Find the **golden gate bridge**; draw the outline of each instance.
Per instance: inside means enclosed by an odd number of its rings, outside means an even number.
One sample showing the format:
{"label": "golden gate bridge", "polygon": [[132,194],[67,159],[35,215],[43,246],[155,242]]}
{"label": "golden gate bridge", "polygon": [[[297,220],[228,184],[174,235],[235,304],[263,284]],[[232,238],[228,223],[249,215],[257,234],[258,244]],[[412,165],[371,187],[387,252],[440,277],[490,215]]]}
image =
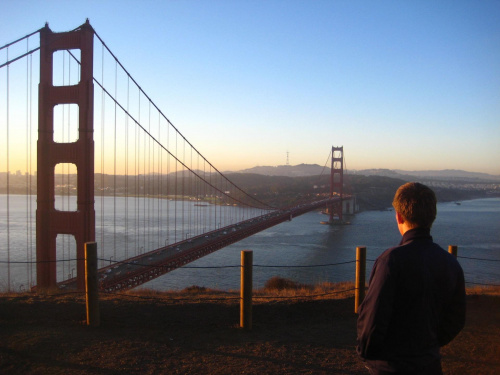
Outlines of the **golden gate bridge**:
{"label": "golden gate bridge", "polygon": [[270,202],[266,194],[250,194],[235,184],[206,159],[181,133],[142,89],[87,21],[69,32],[52,32],[48,25],[0,48],[0,123],[1,139],[0,193],[4,200],[0,256],[5,259],[8,290],[15,273],[25,273],[25,285],[47,288],[59,287],[84,289],[84,243],[97,241],[100,252],[100,288],[109,291],[133,288],[242,239],[312,210],[323,209],[330,215],[329,223],[342,222],[342,214],[351,197],[343,194],[343,147],[331,147],[328,190],[306,196],[292,206],[280,207]]}

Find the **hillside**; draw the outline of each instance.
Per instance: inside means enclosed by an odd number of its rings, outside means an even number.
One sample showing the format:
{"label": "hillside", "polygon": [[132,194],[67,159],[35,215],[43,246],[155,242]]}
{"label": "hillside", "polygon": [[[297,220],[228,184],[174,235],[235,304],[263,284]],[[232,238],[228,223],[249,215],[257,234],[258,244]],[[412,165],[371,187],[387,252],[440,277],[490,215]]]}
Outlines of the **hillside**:
{"label": "hillside", "polygon": [[[397,171],[378,169],[344,174],[344,193],[355,194],[360,210],[370,210],[385,209],[391,206],[394,193],[401,184],[410,181],[418,181],[429,185],[435,190],[439,201],[455,201],[495,196],[500,196],[500,183],[493,180],[495,176],[485,175],[491,177],[490,181],[482,174],[459,171],[442,171],[431,176],[404,175]],[[330,171],[317,165],[302,164],[297,166],[257,167],[250,169],[267,173],[253,173],[229,172],[225,175],[237,186],[250,195],[274,207],[286,207],[329,196],[330,192]],[[95,190],[97,195],[142,195],[158,196],[157,184],[150,183],[145,177],[138,179],[134,176],[95,175]],[[198,180],[194,177],[182,173],[173,178],[169,175],[162,176],[160,196],[173,198],[172,192],[178,191],[184,194],[175,199],[184,199],[198,195]],[[27,180],[27,176],[10,175],[9,194],[26,194],[28,180],[32,193],[36,195],[36,179]],[[56,194],[76,194],[76,175],[69,175],[64,180],[66,185],[56,185]],[[222,184],[218,189],[229,190],[233,197],[244,196],[238,189]],[[0,195],[6,193],[6,185],[1,182],[7,175],[0,173]],[[56,176],[56,182],[64,179]],[[223,181],[216,180],[216,184]]]}
{"label": "hillside", "polygon": [[309,176],[313,176],[322,174],[324,168],[316,164],[300,164],[293,166],[288,165],[272,166],[258,166],[251,168],[239,171],[236,173],[244,173],[257,174],[271,176],[286,176],[290,177]]}
{"label": "hillside", "polygon": [[[460,170],[428,170],[412,171],[384,169],[366,169],[362,170],[346,170],[345,173],[353,175],[375,176],[388,177],[409,180],[417,178],[428,180],[453,181],[495,182],[500,183],[500,175],[493,175],[485,173],[471,172]],[[234,173],[243,173],[258,174],[270,176],[285,176],[292,177],[315,176],[324,173],[329,174],[329,165],[326,169],[318,164],[301,164],[293,166],[289,165],[271,166],[258,166],[251,168],[238,171]]]}
{"label": "hillside", "polygon": [[[302,200],[306,201],[317,198],[328,196],[330,192],[330,175],[293,177],[281,176],[269,176],[257,174],[233,173],[227,175],[229,179],[246,191],[264,201],[279,208],[297,204]],[[356,174],[352,175],[344,175],[344,194],[355,194],[360,210],[381,210],[391,207],[395,191],[404,183],[416,179],[411,177],[406,178],[394,178],[376,175],[368,176]],[[428,183],[436,193],[439,202],[464,200],[496,196],[500,196],[500,186],[489,184],[472,184],[458,185],[437,183]]]}
{"label": "hillside", "polygon": [[[100,302],[101,326],[95,329],[85,326],[85,300],[82,294],[51,295],[19,294],[0,296],[0,373],[7,375],[28,374],[74,375],[143,374],[343,374],[368,374],[355,352],[357,315],[353,313],[354,297],[342,297],[336,300],[333,295],[306,299],[289,298],[283,299],[259,300],[254,301],[252,332],[239,329],[239,309],[238,294],[191,289],[183,292],[150,295],[138,294],[103,295]],[[467,298],[467,319],[465,328],[454,341],[442,350],[444,374],[500,374],[500,361],[498,355],[500,348],[500,296],[496,295],[471,294]]]}

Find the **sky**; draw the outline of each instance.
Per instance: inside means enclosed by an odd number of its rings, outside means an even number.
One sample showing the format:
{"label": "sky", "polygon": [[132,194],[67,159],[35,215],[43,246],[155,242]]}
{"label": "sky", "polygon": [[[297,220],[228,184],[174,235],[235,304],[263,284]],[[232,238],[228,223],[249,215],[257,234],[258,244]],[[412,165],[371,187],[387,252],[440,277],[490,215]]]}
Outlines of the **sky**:
{"label": "sky", "polygon": [[456,169],[500,175],[500,0],[341,1],[221,0],[132,1],[122,0],[52,1],[0,0],[0,46],[45,26],[46,21],[54,32],[69,31],[88,21],[147,94],[185,137],[220,171],[244,169],[259,165],[280,165],[289,164],[324,164],[332,146],[343,146],[347,170],[378,168],[413,170]]}

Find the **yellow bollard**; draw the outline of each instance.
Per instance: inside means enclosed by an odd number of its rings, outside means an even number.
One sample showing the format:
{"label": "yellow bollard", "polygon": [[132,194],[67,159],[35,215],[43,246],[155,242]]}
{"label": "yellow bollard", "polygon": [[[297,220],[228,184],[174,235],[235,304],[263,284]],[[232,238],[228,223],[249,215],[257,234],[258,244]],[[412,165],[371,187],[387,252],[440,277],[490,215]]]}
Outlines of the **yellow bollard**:
{"label": "yellow bollard", "polygon": [[449,245],[448,250],[448,252],[456,257],[457,257],[458,246],[456,245]]}
{"label": "yellow bollard", "polygon": [[94,327],[98,327],[100,324],[100,316],[98,296],[98,285],[97,262],[97,242],[87,242],[85,245],[85,275],[86,297],[87,325]]}
{"label": "yellow bollard", "polygon": [[243,250],[241,253],[241,286],[240,301],[240,327],[248,331],[252,329],[252,274],[253,252],[250,250]]}
{"label": "yellow bollard", "polygon": [[355,293],[355,313],[358,313],[359,306],[363,301],[365,294],[365,286],[366,264],[366,247],[356,247],[356,270]]}

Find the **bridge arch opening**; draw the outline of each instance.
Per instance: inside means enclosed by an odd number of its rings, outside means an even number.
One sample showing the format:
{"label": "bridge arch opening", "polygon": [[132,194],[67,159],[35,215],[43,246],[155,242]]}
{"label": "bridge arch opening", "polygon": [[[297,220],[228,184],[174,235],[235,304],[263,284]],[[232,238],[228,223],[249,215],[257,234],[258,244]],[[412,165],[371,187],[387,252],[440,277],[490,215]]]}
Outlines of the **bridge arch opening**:
{"label": "bridge arch opening", "polygon": [[52,56],[53,60],[52,68],[53,66],[52,75],[53,79],[52,84],[54,86],[70,86],[79,84],[81,77],[80,71],[81,51],[80,49],[69,49],[67,50],[58,50],[54,51]]}
{"label": "bridge arch opening", "polygon": [[54,106],[53,113],[53,141],[57,143],[69,143],[76,142],[79,138],[79,106],[76,104],[59,104]]}
{"label": "bridge arch opening", "polygon": [[78,188],[77,166],[71,163],[59,163],[55,166],[54,173],[54,191],[55,199],[54,208],[59,211],[73,212],[77,211],[77,202]]}
{"label": "bridge arch opening", "polygon": [[76,240],[74,236],[69,234],[58,234],[56,238],[56,257],[57,261],[56,266],[57,282],[60,282],[76,277],[77,267],[76,244]]}

